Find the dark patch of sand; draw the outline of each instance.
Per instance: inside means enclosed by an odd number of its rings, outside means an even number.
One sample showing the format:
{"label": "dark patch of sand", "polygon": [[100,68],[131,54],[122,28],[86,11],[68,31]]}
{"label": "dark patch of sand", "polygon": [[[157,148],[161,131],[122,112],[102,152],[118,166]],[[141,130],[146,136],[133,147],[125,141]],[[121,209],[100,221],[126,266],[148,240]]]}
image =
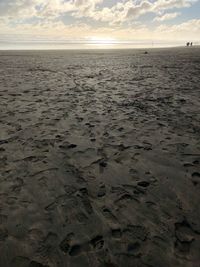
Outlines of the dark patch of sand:
{"label": "dark patch of sand", "polygon": [[141,267],[200,267],[200,211],[199,207],[200,167],[200,107],[199,103],[200,91],[200,48],[195,48],[148,50],[148,54],[141,50],[111,51],[92,51],[0,52],[0,192],[0,267],[7,267],[88,267],[136,266]]}

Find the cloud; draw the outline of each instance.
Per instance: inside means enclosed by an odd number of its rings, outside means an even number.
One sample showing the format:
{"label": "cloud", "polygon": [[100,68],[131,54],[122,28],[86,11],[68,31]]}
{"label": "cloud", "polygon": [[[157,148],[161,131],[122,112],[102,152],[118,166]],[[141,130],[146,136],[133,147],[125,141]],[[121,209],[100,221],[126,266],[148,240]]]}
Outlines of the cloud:
{"label": "cloud", "polygon": [[138,4],[129,5],[129,8],[128,8],[126,17],[129,18],[137,18],[142,15],[150,12],[153,13],[157,14],[166,10],[168,10],[176,8],[176,9],[179,8],[190,7],[194,2],[195,4],[196,0],[160,0],[152,2],[153,1],[149,1],[143,0],[145,1],[142,1]]}
{"label": "cloud", "polygon": [[[137,1],[129,0],[125,0],[123,1],[119,1],[114,5],[110,8],[105,7],[100,10],[95,8],[89,13],[85,13],[84,15],[94,20],[106,22],[110,24],[110,25],[121,24],[127,21],[134,20],[138,19],[141,16],[148,13],[160,14],[167,10],[184,8],[189,7],[194,3],[198,1],[196,0],[159,0],[155,1],[149,0],[143,0]],[[83,14],[79,13],[78,13],[80,17]],[[75,15],[77,14],[76,12]]]}
{"label": "cloud", "polygon": [[[151,29],[146,25],[142,25],[139,21],[140,17],[148,13],[152,13],[156,16],[154,20],[161,23],[167,20],[175,18],[180,14],[179,9],[184,8],[188,8],[198,0],[120,0],[116,1],[112,6],[105,5],[109,2],[105,0],[0,0],[0,35],[6,34],[16,36],[16,32],[25,36],[33,38],[39,35],[45,38],[70,38],[75,39],[80,38],[85,39],[88,35],[101,36],[110,36],[118,39],[127,40],[135,38],[140,39],[147,39],[156,38],[164,39],[176,38],[183,39],[188,35],[192,38],[198,38],[194,36],[200,36],[200,20],[193,20],[187,21],[178,25],[161,25]],[[70,17],[70,23],[66,20],[61,19],[66,16]],[[97,24],[92,22],[97,20]]]}
{"label": "cloud", "polygon": [[176,12],[172,13],[167,13],[163,15],[155,17],[154,20],[155,21],[162,22],[163,21],[170,20],[175,18],[181,14],[180,12]]}
{"label": "cloud", "polygon": [[7,17],[11,19],[15,19],[15,18],[20,16],[25,17],[30,17],[36,15],[36,6],[43,2],[40,0],[26,0],[28,1],[20,0],[1,0],[0,3],[0,16],[5,17]]}
{"label": "cloud", "polygon": [[190,7],[193,3],[197,2],[197,0],[159,0],[154,2],[153,8],[155,11],[171,9],[176,8]]}
{"label": "cloud", "polygon": [[[175,8],[179,8],[188,7],[198,0],[159,0],[155,1],[149,0],[142,0],[138,1],[130,0],[121,0],[117,2],[117,3],[110,7],[106,7],[106,0],[38,0],[0,0],[0,16],[3,16],[13,20],[16,19],[21,19],[29,17],[40,17],[48,19],[58,17],[66,13],[70,13],[72,16],[80,18],[89,18],[93,20],[106,22],[112,25],[116,23],[122,23],[128,20],[134,20],[147,13],[152,12],[156,14],[163,11]],[[104,3],[100,9],[98,5]]]}
{"label": "cloud", "polygon": [[51,22],[42,21],[33,25],[27,24],[18,24],[15,28],[11,28],[7,25],[2,26],[0,21],[1,32],[1,36],[6,36],[14,40],[18,39],[25,40],[55,40],[59,42],[59,40],[90,40],[92,36],[106,38],[112,38],[123,42],[124,41],[147,40],[155,41],[159,40],[168,41],[182,40],[184,44],[187,39],[194,41],[199,41],[200,31],[200,19],[194,19],[175,25],[161,25],[156,27],[152,29],[142,24],[135,24],[134,26],[113,28],[115,27],[100,27],[96,28],[91,25],[81,23],[66,25],[62,22],[58,21],[58,22],[49,21]]}
{"label": "cloud", "polygon": [[48,0],[0,0],[0,16],[6,16],[12,18],[12,19],[17,18],[20,16],[21,18],[26,17],[38,16],[41,17],[41,16],[49,18],[50,17],[59,17],[61,14],[69,12],[74,12],[75,15],[88,16],[91,11],[95,10],[96,5],[102,2],[104,0]]}
{"label": "cloud", "polygon": [[181,37],[187,38],[188,36],[196,39],[197,40],[199,39],[200,33],[200,19],[193,19],[179,24],[169,26],[167,25],[162,25],[158,26],[157,30],[161,33],[166,33],[167,32],[169,36],[175,33],[176,37]]}

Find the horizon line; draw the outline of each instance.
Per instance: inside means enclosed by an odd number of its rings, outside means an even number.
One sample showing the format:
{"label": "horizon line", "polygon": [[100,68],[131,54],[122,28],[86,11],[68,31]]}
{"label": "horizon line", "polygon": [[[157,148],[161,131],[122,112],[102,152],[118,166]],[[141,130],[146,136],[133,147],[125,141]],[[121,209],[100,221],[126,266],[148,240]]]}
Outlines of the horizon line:
{"label": "horizon line", "polygon": [[[0,50],[1,52],[5,51],[86,51],[103,50],[140,50],[149,49],[153,50],[160,49],[169,49],[184,48],[191,49],[191,48],[190,46],[189,48],[184,45],[175,46],[169,46],[151,47],[132,47],[128,48],[126,47],[122,47],[108,48],[110,47],[104,48],[97,48],[99,47],[93,48],[64,48],[60,49],[56,48],[26,48],[6,49],[2,49],[0,46]],[[200,45],[194,45],[192,48],[196,48],[200,48]]]}

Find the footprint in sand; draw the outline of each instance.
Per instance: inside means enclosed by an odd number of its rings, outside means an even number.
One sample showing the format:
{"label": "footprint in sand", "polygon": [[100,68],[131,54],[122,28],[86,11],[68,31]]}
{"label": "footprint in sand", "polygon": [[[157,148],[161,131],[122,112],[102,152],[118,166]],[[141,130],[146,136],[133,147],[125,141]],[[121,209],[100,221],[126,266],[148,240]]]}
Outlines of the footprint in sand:
{"label": "footprint in sand", "polygon": [[31,261],[29,265],[29,267],[49,267],[46,265],[44,265],[40,263],[35,261]]}
{"label": "footprint in sand", "polygon": [[119,206],[123,206],[127,204],[127,202],[135,201],[138,202],[140,201],[133,195],[129,193],[124,193],[126,194],[122,194],[118,199],[114,201],[115,204]]}
{"label": "footprint in sand", "polygon": [[141,181],[137,183],[139,187],[140,186],[146,188],[147,187],[151,184],[150,183],[146,181]]}
{"label": "footprint in sand", "polygon": [[122,235],[122,233],[121,229],[117,228],[116,229],[112,229],[111,232],[112,237],[115,239],[120,239]]}
{"label": "footprint in sand", "polygon": [[74,235],[73,233],[69,233],[61,243],[60,242],[59,248],[66,254],[68,254],[73,257],[74,256],[76,256],[80,254],[82,250],[82,246],[79,244],[74,244]]}
{"label": "footprint in sand", "polygon": [[102,185],[101,185],[98,191],[98,197],[102,197],[106,195],[106,188],[104,184]]}
{"label": "footprint in sand", "polygon": [[97,235],[97,236],[93,238],[90,242],[90,243],[95,250],[99,250],[103,248],[104,244],[103,236],[99,235]]}
{"label": "footprint in sand", "polygon": [[107,166],[107,162],[105,160],[101,160],[99,163],[99,165],[100,167],[105,168]]}
{"label": "footprint in sand", "polygon": [[79,190],[79,196],[85,210],[88,214],[92,214],[93,212],[93,208],[90,200],[88,194],[87,188],[83,188]]}
{"label": "footprint in sand", "polygon": [[199,184],[200,180],[200,173],[198,172],[193,172],[192,175],[192,181],[195,186]]}
{"label": "footprint in sand", "polygon": [[194,236],[194,232],[187,221],[183,220],[185,221],[183,221],[179,223],[175,223],[175,234],[176,240],[174,244],[175,250],[177,254],[179,254],[186,255],[190,253],[190,248],[192,243],[195,239]]}
{"label": "footprint in sand", "polygon": [[79,245],[76,245],[72,246],[69,250],[69,255],[72,256],[76,256],[80,254],[81,252],[81,246]]}
{"label": "footprint in sand", "polygon": [[57,238],[58,240],[57,234],[50,232],[49,232],[45,238],[40,242],[40,245],[37,251],[37,255],[40,257],[44,258],[45,259],[49,259],[49,258],[57,245]]}
{"label": "footprint in sand", "polygon": [[189,168],[194,166],[194,164],[190,163],[186,163],[188,162],[184,163],[183,165],[185,168]]}
{"label": "footprint in sand", "polygon": [[128,254],[133,255],[138,257],[140,254],[140,247],[141,247],[139,242],[135,242],[128,244],[127,249]]}
{"label": "footprint in sand", "polygon": [[112,213],[109,208],[105,207],[102,208],[102,213],[105,218],[111,223],[114,224],[112,223],[116,224],[118,222],[117,219]]}
{"label": "footprint in sand", "polygon": [[70,244],[74,237],[74,234],[73,233],[69,233],[62,241],[59,246],[61,250],[65,253],[66,253],[68,252],[70,248]]}

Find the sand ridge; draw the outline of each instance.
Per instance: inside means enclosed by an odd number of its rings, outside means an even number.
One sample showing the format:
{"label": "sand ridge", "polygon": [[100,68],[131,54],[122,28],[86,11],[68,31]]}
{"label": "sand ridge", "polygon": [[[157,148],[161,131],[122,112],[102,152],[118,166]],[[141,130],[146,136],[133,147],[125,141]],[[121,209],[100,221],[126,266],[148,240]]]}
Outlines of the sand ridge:
{"label": "sand ridge", "polygon": [[0,52],[0,181],[0,267],[71,267],[75,266],[108,267],[126,266],[149,267],[200,267],[200,211],[199,207],[200,165],[200,107],[199,103],[200,89],[200,49],[195,48],[157,49],[148,50],[148,55],[142,50],[96,51],[4,51]]}

